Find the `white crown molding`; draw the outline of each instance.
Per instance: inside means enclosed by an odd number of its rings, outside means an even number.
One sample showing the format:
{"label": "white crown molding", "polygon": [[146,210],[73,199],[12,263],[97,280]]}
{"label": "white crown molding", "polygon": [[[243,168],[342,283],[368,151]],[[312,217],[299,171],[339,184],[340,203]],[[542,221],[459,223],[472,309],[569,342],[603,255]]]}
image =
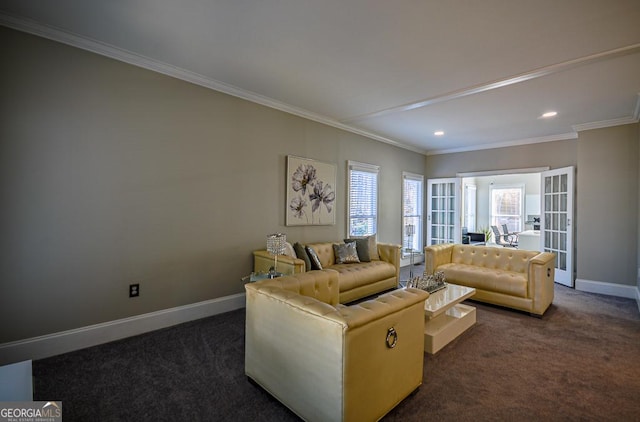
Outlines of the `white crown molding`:
{"label": "white crown molding", "polygon": [[[359,116],[341,121],[281,102],[271,98],[168,64],[102,42],[77,35],[64,30],[0,12],[0,25],[62,43],[181,80],[290,114],[420,154],[435,155],[516,146],[577,138],[577,133],[568,133],[542,137],[465,147],[437,150],[427,150],[400,142],[347,124],[364,116]],[[615,56],[630,54],[640,50],[640,43],[629,46],[577,59],[540,69],[521,75],[455,93],[448,94],[437,98],[434,102],[438,102],[485,91],[543,76],[573,67]],[[640,92],[633,116],[605,121],[580,124],[572,126],[575,132],[639,122],[640,112]],[[374,113],[365,117],[369,117],[430,105],[432,100],[420,102]]]}
{"label": "white crown molding", "polygon": [[608,120],[574,125],[571,127],[577,132],[610,127],[636,123],[640,120],[636,117],[631,116],[622,118]]}
{"label": "white crown molding", "polygon": [[456,173],[456,177],[480,177],[500,175],[522,174],[539,173],[544,172],[550,170],[550,166],[545,166],[543,167],[522,168],[510,169],[494,170],[471,172],[464,172]]}
{"label": "white crown molding", "polygon": [[572,129],[577,132],[610,127],[636,123],[640,122],[640,92],[637,95],[636,104],[632,116],[595,122],[589,122],[581,124],[572,125]]}
{"label": "white crown molding", "polygon": [[72,46],[139,67],[220,92],[313,121],[411,151],[424,154],[424,150],[413,147],[383,136],[366,131],[346,124],[326,116],[311,112],[235,86],[162,62],[95,40],[80,36],[64,30],[6,14],[0,12],[0,25]]}
{"label": "white crown molding", "polygon": [[0,344],[0,366],[21,361],[41,359],[129,337],[199,319],[231,311],[245,307],[246,300],[245,293],[233,295],[130,317],[79,328],[12,342]]}
{"label": "white crown molding", "polygon": [[569,132],[567,133],[547,136],[543,137],[531,138],[488,144],[465,147],[446,149],[426,151],[427,156],[453,153],[466,152],[489,149],[500,148],[533,144],[557,141],[566,140],[577,139],[577,133],[573,132]]}

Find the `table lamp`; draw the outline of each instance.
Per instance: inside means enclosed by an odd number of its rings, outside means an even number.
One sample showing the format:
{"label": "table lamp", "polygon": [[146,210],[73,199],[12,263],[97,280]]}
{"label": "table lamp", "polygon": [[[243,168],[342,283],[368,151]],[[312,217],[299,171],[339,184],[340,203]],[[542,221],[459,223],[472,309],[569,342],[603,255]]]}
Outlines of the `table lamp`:
{"label": "table lamp", "polygon": [[415,225],[411,224],[407,224],[405,227],[405,233],[408,238],[408,242],[409,248],[406,249],[410,256],[410,271],[409,269],[410,275],[410,281],[413,277],[414,254],[413,240],[413,236],[415,233]]}
{"label": "table lamp", "polygon": [[267,250],[269,253],[274,255],[274,266],[269,272],[269,277],[274,278],[280,276],[281,274],[277,272],[277,259],[278,255],[284,254],[285,250],[286,240],[286,234],[282,233],[276,233],[267,235]]}

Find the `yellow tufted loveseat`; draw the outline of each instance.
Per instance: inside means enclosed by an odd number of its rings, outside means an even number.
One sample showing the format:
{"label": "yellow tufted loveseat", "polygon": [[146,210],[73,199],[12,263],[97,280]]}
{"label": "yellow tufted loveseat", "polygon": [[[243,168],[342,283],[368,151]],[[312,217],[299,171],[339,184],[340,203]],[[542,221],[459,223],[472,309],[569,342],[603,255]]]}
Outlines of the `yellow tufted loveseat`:
{"label": "yellow tufted loveseat", "polygon": [[421,385],[423,377],[424,347],[424,306],[429,293],[416,289],[398,289],[380,296],[376,299],[349,306],[338,304],[338,273],[332,269],[308,272],[246,284],[245,374],[303,419],[309,421],[373,421],[381,418]]}
{"label": "yellow tufted loveseat", "polygon": [[440,244],[425,247],[425,272],[430,275],[437,271],[443,271],[447,282],[472,287],[477,291],[472,299],[525,311],[533,315],[541,316],[553,301],[554,295],[554,266],[555,254],[547,252],[528,251],[509,248],[501,248],[455,244]]}
{"label": "yellow tufted loveseat", "polygon": [[[311,243],[306,245],[315,251],[321,263],[323,269],[333,269],[339,273],[339,303],[346,303],[398,287],[399,279],[401,246],[395,244],[377,243],[377,252],[379,259],[373,259],[369,262],[364,262],[349,264],[337,264],[333,248],[334,242]],[[301,273],[309,270],[302,259],[285,256],[278,256],[278,271],[287,274]],[[254,259],[254,271],[267,271],[274,263],[274,257],[264,250],[253,251]]]}

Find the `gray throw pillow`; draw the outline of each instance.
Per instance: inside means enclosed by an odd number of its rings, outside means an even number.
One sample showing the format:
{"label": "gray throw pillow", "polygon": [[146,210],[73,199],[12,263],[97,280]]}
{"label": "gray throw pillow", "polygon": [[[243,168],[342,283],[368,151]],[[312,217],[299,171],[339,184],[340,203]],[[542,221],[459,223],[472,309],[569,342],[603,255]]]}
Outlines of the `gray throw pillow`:
{"label": "gray throw pillow", "polygon": [[377,243],[377,238],[376,234],[373,234],[373,235],[361,237],[356,237],[354,238],[361,239],[365,239],[368,241],[368,245],[370,258],[373,261],[381,260],[380,259],[378,252]]}
{"label": "gray throw pillow", "polygon": [[337,265],[338,264],[358,263],[360,262],[357,251],[355,242],[348,242],[350,243],[333,244],[334,253]]}
{"label": "gray throw pillow", "polygon": [[344,239],[344,243],[355,243],[358,257],[360,262],[370,262],[371,260],[369,249],[369,243],[368,239]]}
{"label": "gray throw pillow", "polygon": [[310,271],[311,269],[311,262],[306,250],[305,247],[298,242],[296,242],[293,246],[293,248],[295,252],[297,257],[305,262],[305,271]]}

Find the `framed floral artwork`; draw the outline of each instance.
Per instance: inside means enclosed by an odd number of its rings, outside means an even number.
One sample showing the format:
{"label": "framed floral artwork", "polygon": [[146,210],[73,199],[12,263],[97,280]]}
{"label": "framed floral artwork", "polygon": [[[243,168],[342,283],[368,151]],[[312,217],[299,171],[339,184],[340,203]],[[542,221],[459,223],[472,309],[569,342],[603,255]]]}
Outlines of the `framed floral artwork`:
{"label": "framed floral artwork", "polygon": [[336,175],[336,165],[289,155],[287,159],[286,223],[287,226],[313,225],[335,225]]}

